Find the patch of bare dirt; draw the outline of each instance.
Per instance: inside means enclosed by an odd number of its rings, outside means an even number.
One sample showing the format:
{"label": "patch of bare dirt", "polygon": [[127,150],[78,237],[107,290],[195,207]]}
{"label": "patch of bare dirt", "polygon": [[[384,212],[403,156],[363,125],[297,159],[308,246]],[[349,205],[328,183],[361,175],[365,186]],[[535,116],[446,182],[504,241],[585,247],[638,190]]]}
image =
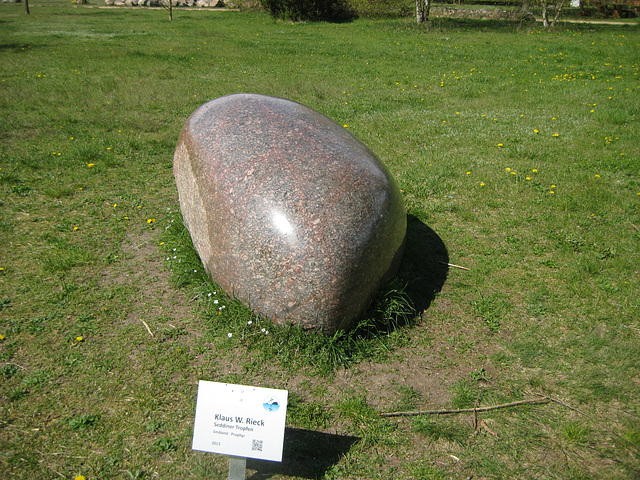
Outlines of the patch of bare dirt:
{"label": "patch of bare dirt", "polygon": [[163,265],[163,257],[159,249],[158,242],[153,230],[150,229],[129,233],[121,246],[122,258],[105,272],[101,285],[105,287],[114,286],[124,287],[131,292],[129,307],[124,318],[125,325],[139,324],[141,328],[150,328],[154,318],[163,317],[172,325],[189,329],[190,320],[194,317],[193,309],[186,297],[185,293],[172,288],[169,283],[170,273]]}
{"label": "patch of bare dirt", "polygon": [[[441,295],[433,308],[438,308],[438,314],[431,316],[427,310],[422,322],[413,328],[429,331],[430,342],[424,344],[424,335],[415,335],[407,345],[395,351],[388,361],[368,361],[337,373],[330,393],[338,395],[351,391],[366,394],[367,402],[379,411],[391,411],[397,405],[402,387],[411,387],[420,397],[419,403],[421,409],[437,409],[449,404],[452,398],[452,387],[462,379],[470,379],[472,372],[484,371],[488,382],[500,375],[489,358],[498,351],[497,345],[491,342],[491,336],[486,333],[482,324],[460,326],[457,322],[448,323],[444,318],[455,318],[457,307]],[[417,343],[419,336],[423,338],[422,343]]]}

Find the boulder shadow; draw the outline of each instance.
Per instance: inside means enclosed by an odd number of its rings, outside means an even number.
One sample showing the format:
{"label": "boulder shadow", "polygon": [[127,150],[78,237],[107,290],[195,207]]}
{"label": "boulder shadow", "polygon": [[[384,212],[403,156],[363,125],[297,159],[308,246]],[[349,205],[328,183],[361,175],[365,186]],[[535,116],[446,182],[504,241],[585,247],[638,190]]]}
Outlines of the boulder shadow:
{"label": "boulder shadow", "polygon": [[396,278],[405,285],[405,290],[410,299],[415,313],[420,316],[430,305],[443,286],[447,278],[449,267],[449,257],[447,248],[442,240],[433,229],[414,216],[408,214],[407,223],[407,230],[404,256]]}
{"label": "boulder shadow", "polygon": [[247,459],[247,469],[256,471],[247,480],[266,480],[277,475],[281,475],[311,479],[320,479],[324,477],[328,470],[340,460],[360,438],[326,433],[296,428],[286,428],[283,450],[283,462],[274,462],[252,459]]}

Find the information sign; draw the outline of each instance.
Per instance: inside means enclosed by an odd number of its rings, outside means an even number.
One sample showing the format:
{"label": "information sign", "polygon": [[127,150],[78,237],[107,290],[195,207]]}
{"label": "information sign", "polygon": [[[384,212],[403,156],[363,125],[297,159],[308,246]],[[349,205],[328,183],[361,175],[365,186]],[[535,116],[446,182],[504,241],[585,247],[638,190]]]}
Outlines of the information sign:
{"label": "information sign", "polygon": [[288,392],[284,390],[220,383],[200,380],[199,385],[196,407],[192,448],[196,450],[241,457],[275,461],[281,461],[283,448]]}

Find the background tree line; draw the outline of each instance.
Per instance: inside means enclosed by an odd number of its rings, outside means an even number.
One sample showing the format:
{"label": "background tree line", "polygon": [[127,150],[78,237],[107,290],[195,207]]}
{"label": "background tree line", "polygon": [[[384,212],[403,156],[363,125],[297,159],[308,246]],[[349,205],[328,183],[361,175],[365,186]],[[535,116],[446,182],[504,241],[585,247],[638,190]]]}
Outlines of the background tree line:
{"label": "background tree line", "polygon": [[[261,5],[275,17],[294,21],[313,20],[320,20],[341,22],[351,20],[358,17],[402,17],[415,16],[418,23],[428,22],[431,12],[432,0],[259,0]],[[445,4],[461,4],[488,5],[510,7],[520,7],[525,14],[534,9],[536,14],[542,18],[545,26],[552,26],[558,18],[563,8],[579,5],[581,15],[592,15],[598,13],[606,14],[605,8],[611,4],[629,5],[633,14],[633,4],[640,3],[638,0],[573,0],[507,0],[446,0],[438,1],[438,5]]]}

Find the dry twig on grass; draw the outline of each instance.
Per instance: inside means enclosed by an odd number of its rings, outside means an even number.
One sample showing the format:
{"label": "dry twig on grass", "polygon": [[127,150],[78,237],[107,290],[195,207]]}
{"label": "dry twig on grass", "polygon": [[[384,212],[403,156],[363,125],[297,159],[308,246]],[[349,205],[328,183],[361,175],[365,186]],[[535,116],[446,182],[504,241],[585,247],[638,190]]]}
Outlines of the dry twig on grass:
{"label": "dry twig on grass", "polygon": [[154,337],[154,335],[147,323],[143,320],[141,320],[142,323],[151,337]]}
{"label": "dry twig on grass", "polygon": [[457,265],[450,263],[442,262],[438,262],[440,263],[447,266],[463,270],[468,271],[470,271],[470,268],[465,267]]}

